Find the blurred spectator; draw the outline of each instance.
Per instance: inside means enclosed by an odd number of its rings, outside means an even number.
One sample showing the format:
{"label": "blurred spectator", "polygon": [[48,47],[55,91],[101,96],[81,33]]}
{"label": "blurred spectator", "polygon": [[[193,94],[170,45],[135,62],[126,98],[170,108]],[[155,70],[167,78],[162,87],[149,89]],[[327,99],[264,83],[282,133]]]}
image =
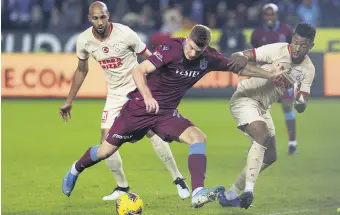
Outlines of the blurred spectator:
{"label": "blurred spectator", "polygon": [[191,4],[191,17],[190,17],[192,22],[196,24],[205,22],[204,21],[204,8],[203,1],[201,0],[193,0]]}
{"label": "blurred spectator", "polygon": [[9,20],[11,23],[11,27],[14,28],[27,29],[30,27],[31,15],[31,11],[33,3],[31,0],[8,0],[8,7],[7,7],[9,11]]}
{"label": "blurred spectator", "polygon": [[245,26],[245,25],[247,21],[247,8],[245,4],[241,3],[237,5],[236,12],[236,18],[238,22],[238,25],[242,26],[241,27]]}
{"label": "blurred spectator", "polygon": [[228,7],[226,1],[221,1],[217,4],[216,9],[216,28],[221,28],[223,27],[227,20],[227,15],[228,11],[227,13]]}
{"label": "blurred spectator", "polygon": [[255,4],[248,8],[248,11],[247,16],[248,20],[246,24],[246,27],[253,27],[258,25],[258,23],[261,23],[260,15],[262,6],[261,5],[259,2],[256,2]]}
{"label": "blurred spectator", "polygon": [[245,38],[243,33],[242,28],[240,28],[237,22],[236,16],[235,12],[230,12],[229,14],[228,20],[223,29],[222,30],[222,34],[220,39],[219,44],[221,50],[225,55],[229,55],[236,51],[243,50],[245,47]]}
{"label": "blurred spectator", "polygon": [[171,33],[182,28],[183,18],[181,12],[181,8],[177,5],[176,7],[166,10],[163,16],[163,24],[160,31],[163,33]]}
{"label": "blurred spectator", "polygon": [[328,11],[325,13],[321,13],[321,18],[322,24],[323,26],[336,27],[340,27],[340,0],[321,0],[320,3],[320,11]]}
{"label": "blurred spectator", "polygon": [[297,9],[297,13],[301,20],[314,26],[318,26],[320,18],[319,6],[318,5],[317,1],[309,0],[303,0],[303,2],[299,5]]}
{"label": "blurred spectator", "polygon": [[139,19],[140,28],[145,30],[146,31],[151,31],[155,26],[156,25],[155,20],[153,15],[154,15],[153,11],[150,5],[149,4],[145,4],[142,8],[140,15],[140,21]]}

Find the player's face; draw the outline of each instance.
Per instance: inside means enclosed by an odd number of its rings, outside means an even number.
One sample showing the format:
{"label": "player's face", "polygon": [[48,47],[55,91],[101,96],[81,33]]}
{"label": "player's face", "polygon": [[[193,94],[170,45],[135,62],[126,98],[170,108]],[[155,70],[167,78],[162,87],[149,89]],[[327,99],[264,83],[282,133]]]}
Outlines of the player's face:
{"label": "player's face", "polygon": [[305,56],[314,45],[314,44],[310,39],[299,36],[301,35],[295,34],[294,34],[290,45],[290,49],[292,60],[293,62],[298,63],[302,61]]}
{"label": "player's face", "polygon": [[202,54],[206,47],[206,46],[202,48],[197,46],[193,40],[188,37],[186,40],[186,45],[185,43],[184,51],[185,57],[189,60],[193,60],[197,58]]}
{"label": "player's face", "polygon": [[96,32],[101,35],[104,35],[108,28],[109,17],[110,17],[109,13],[104,9],[98,9],[97,8],[90,12],[90,13],[88,17],[89,20],[93,26]]}
{"label": "player's face", "polygon": [[268,8],[263,12],[265,25],[266,25],[270,28],[274,26],[276,23],[277,19],[277,15],[272,8]]}

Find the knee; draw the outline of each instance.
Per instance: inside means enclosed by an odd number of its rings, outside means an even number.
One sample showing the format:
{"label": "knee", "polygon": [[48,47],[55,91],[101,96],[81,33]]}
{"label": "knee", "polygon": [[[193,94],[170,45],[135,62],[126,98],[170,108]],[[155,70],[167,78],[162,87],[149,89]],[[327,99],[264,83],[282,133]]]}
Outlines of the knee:
{"label": "knee", "polygon": [[192,136],[191,140],[191,144],[198,143],[206,143],[206,139],[207,139],[205,134],[202,132],[198,130],[199,131],[193,132],[194,133],[190,136]]}
{"label": "knee", "polygon": [[267,147],[267,143],[269,142],[271,138],[269,130],[267,129],[268,130],[264,130],[263,132],[256,134],[256,137],[254,138],[259,144],[264,146]]}

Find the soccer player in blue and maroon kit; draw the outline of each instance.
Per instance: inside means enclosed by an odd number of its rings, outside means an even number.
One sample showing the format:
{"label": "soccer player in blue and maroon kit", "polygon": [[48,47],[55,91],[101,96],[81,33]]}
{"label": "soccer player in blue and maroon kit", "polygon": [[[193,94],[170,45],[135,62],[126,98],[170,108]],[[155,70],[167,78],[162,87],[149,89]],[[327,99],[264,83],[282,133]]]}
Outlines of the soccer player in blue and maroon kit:
{"label": "soccer player in blue and maroon kit", "polygon": [[152,131],[168,142],[175,141],[187,143],[189,148],[188,166],[191,174],[192,194],[192,205],[197,208],[202,206],[206,203],[216,200],[218,193],[225,190],[223,186],[219,186],[210,189],[204,188],[204,184],[206,169],[206,139],[204,133],[178,112],[177,108],[186,91],[190,88],[206,74],[212,71],[229,71],[250,77],[274,78],[283,73],[279,68],[272,71],[266,71],[251,65],[247,65],[247,57],[238,55],[226,58],[214,49],[208,46],[211,39],[211,32],[208,27],[201,25],[196,25],[187,38],[179,38],[169,39],[156,48],[155,52],[146,60],[136,67],[133,73],[134,80],[138,89],[128,93],[129,100],[122,108],[119,115],[115,120],[105,140],[101,145],[90,147],[80,159],[75,162],[64,178],[62,189],[65,195],[70,196],[79,174],[85,169],[92,166],[115,153],[124,142],[134,142],[144,137],[148,131]]}
{"label": "soccer player in blue and maroon kit", "polygon": [[[290,43],[292,38],[293,32],[292,28],[288,25],[280,22],[278,19],[278,6],[272,3],[270,3],[263,6],[263,16],[264,22],[263,26],[256,28],[253,32],[251,38],[251,43],[253,48],[257,48],[261,46],[266,45],[271,43],[284,42]],[[294,89],[290,87],[280,99],[284,113],[287,128],[289,137],[289,144],[288,154],[291,155],[295,154],[297,145],[296,138],[296,123],[295,119],[296,117],[293,109],[294,93]]]}

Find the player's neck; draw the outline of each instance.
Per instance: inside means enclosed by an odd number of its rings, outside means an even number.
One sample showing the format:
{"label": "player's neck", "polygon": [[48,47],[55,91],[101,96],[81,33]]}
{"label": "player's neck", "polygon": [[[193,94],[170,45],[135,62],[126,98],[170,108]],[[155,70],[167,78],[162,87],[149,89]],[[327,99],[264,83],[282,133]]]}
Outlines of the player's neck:
{"label": "player's neck", "polygon": [[112,31],[113,25],[112,27],[112,23],[109,23],[106,28],[104,33],[103,34],[99,34],[93,27],[93,33],[94,37],[100,41],[103,41],[107,39],[110,35]]}

